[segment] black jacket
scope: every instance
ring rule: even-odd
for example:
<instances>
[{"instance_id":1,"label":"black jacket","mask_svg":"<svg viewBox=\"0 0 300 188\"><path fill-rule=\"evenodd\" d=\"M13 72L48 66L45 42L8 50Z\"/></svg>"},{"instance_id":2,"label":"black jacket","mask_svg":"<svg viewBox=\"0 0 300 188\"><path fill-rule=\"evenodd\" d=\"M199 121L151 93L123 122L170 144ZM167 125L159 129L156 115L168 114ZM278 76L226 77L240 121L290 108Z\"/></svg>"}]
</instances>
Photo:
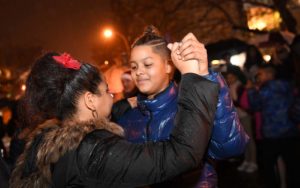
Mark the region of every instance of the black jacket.
<instances>
[{"instance_id":1,"label":"black jacket","mask_svg":"<svg viewBox=\"0 0 300 188\"><path fill-rule=\"evenodd\" d=\"M209 140L213 123L214 115L216 109L218 93L218 85L199 76L194 74L187 74L183 76L181 84L179 88L178 107L178 112L175 119L175 125L170 140L163 142L140 144L133 144L120 137L105 130L95 130L86 135L81 141L77 148L67 151L58 161L51 165L51 172L52 176L50 184L54 187L120 187L120 188L141 186L163 181L173 177L196 167L200 165ZM31 182L25 182L25 184L30 185L42 186L42 184L35 184ZM22 169L20 173L16 172L16 177L22 177ZM33 178L27 181L35 181L35 176L29 176ZM22 182L22 179L15 178L13 180ZM39 172L34 175L39 176ZM42 174L45 170L40 171Z\"/></svg>"}]
</instances>

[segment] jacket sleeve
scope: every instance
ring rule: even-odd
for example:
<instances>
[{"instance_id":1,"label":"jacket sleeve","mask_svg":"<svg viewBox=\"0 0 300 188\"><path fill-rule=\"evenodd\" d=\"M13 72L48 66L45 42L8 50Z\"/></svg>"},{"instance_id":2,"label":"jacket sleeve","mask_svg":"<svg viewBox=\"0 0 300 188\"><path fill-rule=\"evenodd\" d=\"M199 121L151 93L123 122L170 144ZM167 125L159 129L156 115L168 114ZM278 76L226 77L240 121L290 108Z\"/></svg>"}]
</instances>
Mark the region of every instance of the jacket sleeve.
<instances>
[{"instance_id":1,"label":"jacket sleeve","mask_svg":"<svg viewBox=\"0 0 300 188\"><path fill-rule=\"evenodd\" d=\"M211 138L208 149L208 156L214 159L224 159L235 156L240 155L244 152L249 139L241 124L237 113L232 100L229 93L229 89L223 77L218 73L210 71L210 74L206 78L210 80L219 84L220 88L218 98L218 102L216 114L214 121L214 125Z\"/></svg>"},{"instance_id":2,"label":"jacket sleeve","mask_svg":"<svg viewBox=\"0 0 300 188\"><path fill-rule=\"evenodd\" d=\"M131 187L145 185L163 181L200 165L210 137L217 101L218 89L218 85L202 77L195 74L190 73L183 75L179 89L178 104L178 112L175 118L175 125L169 141L159 142L150 142L143 144L132 144L121 138L104 131L96 131L98 134L91 134L85 137L78 149L78 162L81 175L85 178L91 179L99 185L104 185L110 187L126 186Z\"/></svg>"}]
</instances>

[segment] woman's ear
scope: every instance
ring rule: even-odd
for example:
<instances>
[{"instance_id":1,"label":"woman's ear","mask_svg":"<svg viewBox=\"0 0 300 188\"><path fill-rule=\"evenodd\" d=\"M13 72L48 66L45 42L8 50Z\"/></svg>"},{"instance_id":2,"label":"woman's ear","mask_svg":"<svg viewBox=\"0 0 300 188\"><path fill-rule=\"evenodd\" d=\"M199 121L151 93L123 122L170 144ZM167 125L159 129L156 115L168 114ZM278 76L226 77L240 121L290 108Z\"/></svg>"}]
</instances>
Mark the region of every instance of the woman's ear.
<instances>
[{"instance_id":1,"label":"woman's ear","mask_svg":"<svg viewBox=\"0 0 300 188\"><path fill-rule=\"evenodd\" d=\"M95 110L94 99L95 101L94 96L90 91L89 93L88 91L84 93L84 102L86 106L89 110Z\"/></svg>"}]
</instances>

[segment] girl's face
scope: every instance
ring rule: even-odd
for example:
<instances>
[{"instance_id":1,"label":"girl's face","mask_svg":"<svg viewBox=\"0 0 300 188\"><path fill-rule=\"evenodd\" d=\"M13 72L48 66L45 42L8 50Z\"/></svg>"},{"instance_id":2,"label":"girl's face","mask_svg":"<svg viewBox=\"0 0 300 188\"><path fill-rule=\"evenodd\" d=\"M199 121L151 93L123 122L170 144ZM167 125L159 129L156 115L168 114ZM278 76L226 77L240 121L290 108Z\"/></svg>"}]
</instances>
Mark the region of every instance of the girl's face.
<instances>
[{"instance_id":1,"label":"girl's face","mask_svg":"<svg viewBox=\"0 0 300 188\"><path fill-rule=\"evenodd\" d=\"M113 98L111 94L108 89L108 87L105 81L103 81L99 84L98 89L101 95L96 95L94 102L95 108L97 112L99 117L108 117L110 116L113 103Z\"/></svg>"},{"instance_id":2,"label":"girl's face","mask_svg":"<svg viewBox=\"0 0 300 188\"><path fill-rule=\"evenodd\" d=\"M153 98L157 94L164 90L169 84L170 74L172 69L170 63L169 65L168 60L161 55L152 51L152 46L142 45L141 46L137 46L132 49L130 59L131 73L133 80L139 91L145 94L150 98Z\"/></svg>"}]
</instances>

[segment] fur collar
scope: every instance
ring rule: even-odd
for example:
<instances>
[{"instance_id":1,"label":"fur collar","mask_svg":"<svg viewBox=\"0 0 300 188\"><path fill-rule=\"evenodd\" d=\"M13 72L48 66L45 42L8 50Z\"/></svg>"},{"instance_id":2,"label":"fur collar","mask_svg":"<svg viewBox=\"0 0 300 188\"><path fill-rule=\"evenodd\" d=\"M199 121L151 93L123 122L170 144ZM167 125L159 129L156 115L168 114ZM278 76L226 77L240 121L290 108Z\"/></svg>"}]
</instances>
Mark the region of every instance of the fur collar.
<instances>
[{"instance_id":1,"label":"fur collar","mask_svg":"<svg viewBox=\"0 0 300 188\"><path fill-rule=\"evenodd\" d=\"M19 158L10 180L10 188L37 188L50 187L52 177L50 168L51 164L55 163L67 152L77 148L83 138L89 133L96 129L104 129L120 136L123 136L123 129L119 126L105 119L101 119L97 124L68 122L67 124L61 124L56 120L49 120L37 127L29 136L24 153ZM28 172L28 164L33 163L34 168L29 170L30 173L24 177L24 174L27 169ZM35 159L30 161L29 156L33 156ZM36 140L40 137L39 141Z\"/></svg>"}]
</instances>

